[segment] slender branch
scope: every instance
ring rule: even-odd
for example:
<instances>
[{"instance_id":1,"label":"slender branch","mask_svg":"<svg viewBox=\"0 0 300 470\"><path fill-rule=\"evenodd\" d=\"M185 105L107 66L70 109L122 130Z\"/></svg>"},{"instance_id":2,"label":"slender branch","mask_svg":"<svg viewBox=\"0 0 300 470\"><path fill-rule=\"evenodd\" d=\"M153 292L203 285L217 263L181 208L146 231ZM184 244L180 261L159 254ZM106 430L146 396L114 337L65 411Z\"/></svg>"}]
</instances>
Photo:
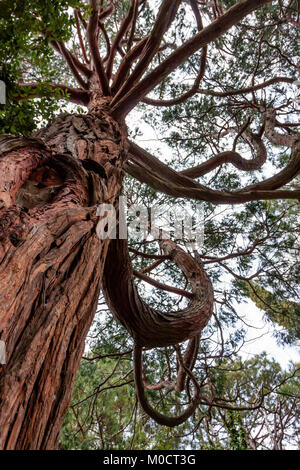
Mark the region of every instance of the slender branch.
<instances>
[{"instance_id":1,"label":"slender branch","mask_svg":"<svg viewBox=\"0 0 300 470\"><path fill-rule=\"evenodd\" d=\"M83 89L88 89L87 84L81 76L79 72L79 69L75 63L74 58L74 56L68 50L62 42L60 42L52 40L50 43L53 48L63 56L73 75L79 84Z\"/></svg>"},{"instance_id":2,"label":"slender branch","mask_svg":"<svg viewBox=\"0 0 300 470\"><path fill-rule=\"evenodd\" d=\"M111 357L117 357L119 358L121 356L127 355L132 353L133 349L130 349L130 350L123 352L106 354L102 355L98 355L93 357L89 357L83 356L82 359L89 361L100 360L104 358Z\"/></svg>"},{"instance_id":3,"label":"slender branch","mask_svg":"<svg viewBox=\"0 0 300 470\"><path fill-rule=\"evenodd\" d=\"M81 31L79 17L78 12L75 8L74 10L74 12L76 23L77 31L81 49L83 58L88 65L89 61L89 60L87 56L85 47L82 36Z\"/></svg>"},{"instance_id":4,"label":"slender branch","mask_svg":"<svg viewBox=\"0 0 300 470\"><path fill-rule=\"evenodd\" d=\"M133 274L140 279L160 289L180 295L191 299L195 296L193 294L185 290L171 286L162 283L136 270L133 270Z\"/></svg>"},{"instance_id":5,"label":"slender branch","mask_svg":"<svg viewBox=\"0 0 300 470\"><path fill-rule=\"evenodd\" d=\"M144 103L156 106L171 106L183 103L189 98L195 95L198 91L200 83L204 76L206 64L207 54L207 46L205 46L202 51L200 63L200 68L196 78L190 90L178 97L173 99L163 100L156 100L145 97L143 100ZM203 29L203 25L202 20L196 0L189 0L197 23L198 31L200 31Z\"/></svg>"},{"instance_id":6,"label":"slender branch","mask_svg":"<svg viewBox=\"0 0 300 470\"><path fill-rule=\"evenodd\" d=\"M269 235L266 236L260 239L256 239L254 243L248 248L246 250L234 253L231 253L222 257L214 257L205 255L201 255L201 259L202 258L209 261L204 261L204 264L208 264L212 263L219 262L234 258L251 254L256 248L257 246L261 244L269 238Z\"/></svg>"},{"instance_id":7,"label":"slender branch","mask_svg":"<svg viewBox=\"0 0 300 470\"><path fill-rule=\"evenodd\" d=\"M99 27L103 33L106 43L106 48L107 52L105 57L103 58L103 62L104 64L107 60L110 54L111 46L109 37L106 29L104 25L100 20L99 23Z\"/></svg>"},{"instance_id":8,"label":"slender branch","mask_svg":"<svg viewBox=\"0 0 300 470\"><path fill-rule=\"evenodd\" d=\"M293 83L295 80L295 78L285 77L275 77L271 79L265 81L259 84L239 89L225 91L221 92L210 89L197 89L197 93L211 96L220 97L225 97L238 95L250 93L258 90L263 89L273 84L278 83Z\"/></svg>"},{"instance_id":9,"label":"slender branch","mask_svg":"<svg viewBox=\"0 0 300 470\"><path fill-rule=\"evenodd\" d=\"M135 8L135 1L131 0L129 9L127 15L123 21L114 39L108 61L106 69L106 73L109 81L110 78L112 73L113 63L116 52L123 37L126 33L131 23L134 16Z\"/></svg>"},{"instance_id":10,"label":"slender branch","mask_svg":"<svg viewBox=\"0 0 300 470\"><path fill-rule=\"evenodd\" d=\"M184 390L187 373L186 368L192 371L194 367L197 357L199 347L200 339L200 335L198 335L191 339L190 339L186 350L184 356L183 360L184 368L181 364L180 357L179 362L180 365L176 382L175 390L180 393Z\"/></svg>"},{"instance_id":11,"label":"slender branch","mask_svg":"<svg viewBox=\"0 0 300 470\"><path fill-rule=\"evenodd\" d=\"M150 272L154 269L158 267L163 261L164 263L164 259L159 259L153 263L142 270L142 273L146 273Z\"/></svg>"},{"instance_id":12,"label":"slender branch","mask_svg":"<svg viewBox=\"0 0 300 470\"><path fill-rule=\"evenodd\" d=\"M86 21L83 17L80 11L81 10L76 10L79 18L84 28L87 29L87 25L88 26Z\"/></svg>"},{"instance_id":13,"label":"slender branch","mask_svg":"<svg viewBox=\"0 0 300 470\"><path fill-rule=\"evenodd\" d=\"M110 93L108 81L103 65L99 50L98 43L99 12L97 0L88 0L93 10L90 18L87 30L87 37L90 49L91 54L98 77L99 78L103 94L108 97Z\"/></svg>"},{"instance_id":14,"label":"slender branch","mask_svg":"<svg viewBox=\"0 0 300 470\"><path fill-rule=\"evenodd\" d=\"M139 256L143 256L142 257L154 259L161 260L169 259L169 257L164 255L159 255L147 253L142 252L137 250L133 248L129 248L129 252L131 252Z\"/></svg>"},{"instance_id":15,"label":"slender branch","mask_svg":"<svg viewBox=\"0 0 300 470\"><path fill-rule=\"evenodd\" d=\"M111 88L114 95L120 88L127 76L131 66L134 61L138 59L141 54L148 39L148 36L146 36L133 47L123 58L116 74L113 82Z\"/></svg>"},{"instance_id":16,"label":"slender branch","mask_svg":"<svg viewBox=\"0 0 300 470\"><path fill-rule=\"evenodd\" d=\"M200 388L198 383L195 377L192 372L186 369L187 374L191 377L195 387L195 391L194 396L191 403L181 415L175 417L173 416L167 416L163 415L150 406L146 396L144 388L143 379L142 350L142 348L135 343L134 352L134 364L135 382L137 394L140 404L143 410L153 419L159 424L164 425L171 427L174 427L179 425L186 421L195 411L199 403L200 395Z\"/></svg>"},{"instance_id":17,"label":"slender branch","mask_svg":"<svg viewBox=\"0 0 300 470\"><path fill-rule=\"evenodd\" d=\"M133 16L131 29L127 43L127 52L131 49L134 37L136 27L136 23L138 14L139 0L134 0L134 11Z\"/></svg>"}]
</instances>

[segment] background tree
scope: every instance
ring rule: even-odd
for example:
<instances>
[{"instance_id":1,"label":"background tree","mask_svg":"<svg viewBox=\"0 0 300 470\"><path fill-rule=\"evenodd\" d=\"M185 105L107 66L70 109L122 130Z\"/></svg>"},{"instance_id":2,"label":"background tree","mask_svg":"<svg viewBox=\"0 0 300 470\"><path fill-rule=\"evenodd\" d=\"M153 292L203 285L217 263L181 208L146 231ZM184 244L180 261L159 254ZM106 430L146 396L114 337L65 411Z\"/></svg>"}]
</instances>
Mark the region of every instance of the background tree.
<instances>
[{"instance_id":1,"label":"background tree","mask_svg":"<svg viewBox=\"0 0 300 470\"><path fill-rule=\"evenodd\" d=\"M7 364L1 367L0 390L1 447L11 449L55 448L84 345L84 341L95 313L101 284L110 309L133 337L135 382L140 403L145 411L160 424L177 426L193 414L202 400L214 401L216 397L203 395L201 384L193 373L200 334L212 315L214 298L220 305L220 319L229 318L234 290L219 300L213 289L221 278L221 268L239 280L248 282L261 275L260 285L276 278L286 287L290 275L279 271L278 231L284 240L288 231L281 230L280 219L268 201L300 198L299 188L288 187L299 171L299 139L295 114L297 100L291 98L289 88L296 78L296 29L299 24L296 3L259 0L211 3L164 0L159 2L77 1L25 2L17 0L13 2L3 2L0 45L3 64L1 75L7 84L8 103L1 112L2 132L28 135L24 137L2 135L0 141L1 314L0 333L7 346ZM183 295L188 301L182 303L176 313L157 309L143 300L134 283L134 276L146 278L132 267L126 240L100 240L96 234L98 204L110 202L118 209L118 197L122 190L124 171L156 190L173 197L207 201L206 211L213 212L212 204L249 204L230 216L237 237L241 233L247 245L244 251L227 251L230 244L225 235L226 223L209 222L204 253L189 252L171 240L159 241L160 251L154 255L157 262L175 263L187 280L183 289L150 282ZM151 407L145 394L146 379L141 360L142 349L175 345L189 339L185 355L176 349L178 369L175 378L158 385L185 394L189 406L177 416L164 415ZM145 105L153 107L144 119L165 133L166 139L174 149L172 161L163 162L129 138L125 117L138 106L142 112ZM57 115L62 98L88 109ZM263 245L256 273L249 275L251 255ZM276 261L276 275L269 257L271 248L265 241L276 239L277 243L271 254ZM293 303L295 287L293 281L284 295ZM217 267L208 276L203 268L215 263ZM238 259L238 274L232 270L231 259ZM265 168L274 171L274 176L266 178ZM239 246L237 238L231 248Z\"/></svg>"},{"instance_id":2,"label":"background tree","mask_svg":"<svg viewBox=\"0 0 300 470\"><path fill-rule=\"evenodd\" d=\"M258 355L254 358L246 361L234 354L229 358L215 360L208 364L199 358L195 366L195 373L202 377L203 389L213 386L215 392L224 399L223 403L217 399L213 405L200 404L192 417L186 422L175 428L170 428L158 425L140 410L136 406L130 351L122 355L117 352L98 355L90 354L82 360L75 384L71 405L63 425L60 445L61 449L97 449L110 450L115 449L158 450L178 449L213 450L272 450L297 449L299 445L298 421L299 417L299 366L291 364L284 371L276 361L267 359L265 354ZM151 391L151 398L169 414L174 410L174 399L169 401L167 395L164 399L160 392ZM151 371L151 380L163 373L164 361L158 361L153 357L147 364ZM247 409L254 396L263 388L264 399L262 404L254 410ZM105 342L101 343L101 352L105 351ZM107 350L112 351L107 342Z\"/></svg>"}]
</instances>

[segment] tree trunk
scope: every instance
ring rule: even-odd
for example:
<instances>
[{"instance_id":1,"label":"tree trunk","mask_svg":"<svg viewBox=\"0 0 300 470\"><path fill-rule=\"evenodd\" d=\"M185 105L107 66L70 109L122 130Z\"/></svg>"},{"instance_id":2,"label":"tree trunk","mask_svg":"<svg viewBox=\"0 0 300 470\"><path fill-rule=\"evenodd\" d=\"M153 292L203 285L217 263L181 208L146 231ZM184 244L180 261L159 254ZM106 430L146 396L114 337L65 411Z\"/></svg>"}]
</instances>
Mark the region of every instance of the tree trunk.
<instances>
[{"instance_id":1,"label":"tree trunk","mask_svg":"<svg viewBox=\"0 0 300 470\"><path fill-rule=\"evenodd\" d=\"M73 384L83 351L85 339L95 313L101 284L103 269L109 241L99 239L96 233L97 218L95 209L99 203L111 203L115 205L120 192L122 180L122 165L126 156L126 131L110 118L103 106L85 115L62 115L35 136L39 140L14 138L7 136L0 138L0 338L6 344L6 364L0 365L0 449L56 449L62 421L70 401ZM89 158L89 165L80 163Z\"/></svg>"}]
</instances>

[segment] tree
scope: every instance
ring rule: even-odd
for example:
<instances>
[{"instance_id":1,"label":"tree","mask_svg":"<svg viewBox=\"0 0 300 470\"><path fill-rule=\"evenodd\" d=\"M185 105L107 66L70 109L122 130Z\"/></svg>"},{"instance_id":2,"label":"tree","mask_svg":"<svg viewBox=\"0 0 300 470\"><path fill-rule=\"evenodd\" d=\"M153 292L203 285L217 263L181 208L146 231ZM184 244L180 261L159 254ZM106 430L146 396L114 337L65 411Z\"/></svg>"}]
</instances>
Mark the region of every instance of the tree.
<instances>
[{"instance_id":1,"label":"tree","mask_svg":"<svg viewBox=\"0 0 300 470\"><path fill-rule=\"evenodd\" d=\"M1 366L0 389L1 448L10 449L51 449L56 448L62 421L68 406L85 339L95 313L101 285L111 311L134 338L135 383L141 407L158 423L176 427L193 414L200 402L201 389L192 371L198 349L199 336L213 313L213 285L204 268L203 257L190 253L169 239L158 240L161 252L155 260L175 263L185 276L192 291L158 284L162 288L185 295L190 302L177 312L165 313L145 304L134 283L134 277L142 275L133 270L126 240L97 237L97 206L109 203L117 210L125 172L154 189L170 196L205 201L209 204L264 204L273 200L299 200L300 190L288 187L299 171L299 139L294 114L297 100L283 98L287 86L295 81L297 68L292 59L296 52L296 29L299 24L294 2L280 2L275 5L266 0L222 1L217 4L164 0L157 3L143 0L117 1L98 1L54 0L50 2L14 0L3 4L0 45L3 61L0 78L6 82L8 102L1 112L2 135L0 139L1 315L0 331L7 348L7 363ZM173 169L129 138L125 119L132 110L149 106L166 108L161 121L161 126L179 118L184 103L191 134L205 132L197 149L207 160L190 168L187 156L183 168ZM178 344L186 340L190 340L184 357L177 348L178 375L172 387L180 392L192 381L195 390L187 408L177 416L165 416L151 407L145 394L142 349ZM260 181L256 178L269 155L276 175ZM241 188L230 171L218 173L228 163L244 174ZM62 99L85 108L75 112L60 105ZM216 169L215 177L205 185L195 180L206 176ZM245 259L262 241L256 237L245 254ZM231 151L223 146L230 131L233 135ZM193 84L186 86L181 80L194 75ZM177 133L169 137L180 150ZM147 120L156 121L158 113L149 113ZM285 123L278 120L279 112L287 116ZM202 124L193 129L194 115ZM186 150L195 149L186 138ZM225 259L235 258L231 252ZM244 158L250 151L253 158Z\"/></svg>"},{"instance_id":2,"label":"tree","mask_svg":"<svg viewBox=\"0 0 300 470\"><path fill-rule=\"evenodd\" d=\"M112 356L98 358L97 363L91 355L82 361L75 384L71 407L64 422L61 439L61 449L145 449L163 450L191 448L197 450L203 449L228 450L273 450L294 449L299 446L299 435L297 427L299 416L299 366L290 364L284 371L276 361L267 359L264 353L250 360L243 360L239 356L226 359L221 363L215 362L209 369L209 376L219 394L227 397L227 405L235 406L235 410L200 405L191 420L175 428L159 426L137 410L132 376L130 376L130 355L121 356L117 366ZM260 388L263 387L265 396L263 405L253 411L244 408Z\"/></svg>"}]
</instances>

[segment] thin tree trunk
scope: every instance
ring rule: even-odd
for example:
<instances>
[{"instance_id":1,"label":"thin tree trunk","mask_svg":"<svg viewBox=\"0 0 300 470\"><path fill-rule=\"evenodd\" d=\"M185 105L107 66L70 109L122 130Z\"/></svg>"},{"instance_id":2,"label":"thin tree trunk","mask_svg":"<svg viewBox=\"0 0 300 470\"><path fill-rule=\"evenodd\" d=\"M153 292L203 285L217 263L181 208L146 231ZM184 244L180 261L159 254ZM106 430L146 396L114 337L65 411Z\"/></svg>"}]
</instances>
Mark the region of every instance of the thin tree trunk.
<instances>
[{"instance_id":1,"label":"thin tree trunk","mask_svg":"<svg viewBox=\"0 0 300 470\"><path fill-rule=\"evenodd\" d=\"M103 269L109 242L99 240L96 231L96 206L102 202L115 204L121 188L122 173L121 168L126 155L126 133L102 110L97 108L97 114L79 115L63 115L35 136L45 143L47 148L39 141L5 137L0 142L0 338L6 345L6 363L0 367L0 449L56 449L62 421L70 401L73 384L84 347L84 342L95 313L101 284ZM87 158L103 166L86 166L87 171L79 161Z\"/></svg>"}]
</instances>

